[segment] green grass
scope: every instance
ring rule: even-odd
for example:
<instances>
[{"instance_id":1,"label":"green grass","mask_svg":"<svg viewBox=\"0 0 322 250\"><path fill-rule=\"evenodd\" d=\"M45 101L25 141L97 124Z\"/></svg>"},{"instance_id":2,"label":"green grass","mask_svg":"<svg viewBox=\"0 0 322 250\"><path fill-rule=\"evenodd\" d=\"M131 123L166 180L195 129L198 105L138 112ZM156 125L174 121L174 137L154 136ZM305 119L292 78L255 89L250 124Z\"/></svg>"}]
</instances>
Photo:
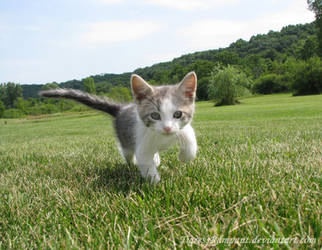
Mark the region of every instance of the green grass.
<instances>
[{"instance_id":1,"label":"green grass","mask_svg":"<svg viewBox=\"0 0 322 250\"><path fill-rule=\"evenodd\" d=\"M198 157L192 164L184 165L177 160L178 148L174 147L161 155L161 182L155 186L151 186L142 180L136 167L126 165L118 153L111 120L108 116L93 112L48 116L41 119L0 120L0 249L49 248L140 248L200 248L215 247L223 249L228 247L259 248L308 248L317 249L321 247L321 191L322 141L322 95L297 97L284 94L255 97L242 100L242 105L215 107L209 102L198 103L193 124L196 131L199 146ZM244 243L242 238L268 240L273 238L312 239L308 244L298 244L291 241L280 243ZM237 242L216 244L217 238L236 238Z\"/></svg>"}]
</instances>

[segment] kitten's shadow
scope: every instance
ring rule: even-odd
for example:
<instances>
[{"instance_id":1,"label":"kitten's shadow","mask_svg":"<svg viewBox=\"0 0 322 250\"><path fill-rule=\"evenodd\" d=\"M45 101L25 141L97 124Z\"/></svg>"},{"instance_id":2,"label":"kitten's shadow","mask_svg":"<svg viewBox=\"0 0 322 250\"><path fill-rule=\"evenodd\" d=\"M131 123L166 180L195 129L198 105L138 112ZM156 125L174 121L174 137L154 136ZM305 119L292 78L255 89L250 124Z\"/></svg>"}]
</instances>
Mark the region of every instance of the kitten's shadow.
<instances>
[{"instance_id":1,"label":"kitten's shadow","mask_svg":"<svg viewBox=\"0 0 322 250\"><path fill-rule=\"evenodd\" d=\"M125 193L129 193L130 190L137 190L141 184L145 182L141 177L138 170L136 166L123 163L109 163L103 168L97 169L94 173L97 177L93 184L93 188L97 190L105 190Z\"/></svg>"}]
</instances>

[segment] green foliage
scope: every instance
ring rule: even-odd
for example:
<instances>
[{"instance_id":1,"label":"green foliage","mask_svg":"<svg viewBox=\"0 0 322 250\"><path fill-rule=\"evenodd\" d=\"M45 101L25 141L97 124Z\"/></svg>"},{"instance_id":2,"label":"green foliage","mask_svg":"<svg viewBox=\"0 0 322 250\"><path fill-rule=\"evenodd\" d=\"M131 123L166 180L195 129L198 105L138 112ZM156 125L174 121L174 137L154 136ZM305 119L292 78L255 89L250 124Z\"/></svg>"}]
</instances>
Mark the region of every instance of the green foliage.
<instances>
[{"instance_id":1,"label":"green foliage","mask_svg":"<svg viewBox=\"0 0 322 250\"><path fill-rule=\"evenodd\" d=\"M301 61L296 64L295 65L293 74L294 74L293 84L292 87L294 91L294 95L298 95L317 94L322 93L322 62L321 58L317 57L313 57L306 61Z\"/></svg>"},{"instance_id":2,"label":"green foliage","mask_svg":"<svg viewBox=\"0 0 322 250\"><path fill-rule=\"evenodd\" d=\"M42 90L43 86L44 85L36 84L23 84L22 86L21 84L22 90L22 94L25 99L32 98L39 98L38 92Z\"/></svg>"},{"instance_id":3,"label":"green foliage","mask_svg":"<svg viewBox=\"0 0 322 250\"><path fill-rule=\"evenodd\" d=\"M191 71L195 71L197 75L198 79L197 96L198 100L208 100L208 87L210 79L210 76L212 69L218 64L216 63L205 60L198 59L192 64L187 68L186 73Z\"/></svg>"},{"instance_id":4,"label":"green foliage","mask_svg":"<svg viewBox=\"0 0 322 250\"><path fill-rule=\"evenodd\" d=\"M0 99L0 119L2 117L5 110L5 107L2 101Z\"/></svg>"},{"instance_id":5,"label":"green foliage","mask_svg":"<svg viewBox=\"0 0 322 250\"><path fill-rule=\"evenodd\" d=\"M109 90L109 91L106 95L113 100L123 103L127 103L131 101L132 100L132 96L130 90L128 88L124 87L114 87Z\"/></svg>"},{"instance_id":6,"label":"green foliage","mask_svg":"<svg viewBox=\"0 0 322 250\"><path fill-rule=\"evenodd\" d=\"M14 102L14 108L19 109L22 113L26 113L26 102L22 97L18 97Z\"/></svg>"},{"instance_id":7,"label":"green foliage","mask_svg":"<svg viewBox=\"0 0 322 250\"><path fill-rule=\"evenodd\" d=\"M14 103L18 97L22 97L22 89L20 85L12 82L7 82L9 83L0 84L0 99L4 104L6 108L12 108L14 105Z\"/></svg>"},{"instance_id":8,"label":"green foliage","mask_svg":"<svg viewBox=\"0 0 322 250\"><path fill-rule=\"evenodd\" d=\"M280 75L276 75L278 74L270 73L272 74L268 74L264 75L257 79L253 87L253 92L259 93L262 94L269 94L276 93L285 92L290 89L288 89L285 83L283 83L283 77Z\"/></svg>"},{"instance_id":9,"label":"green foliage","mask_svg":"<svg viewBox=\"0 0 322 250\"><path fill-rule=\"evenodd\" d=\"M11 109L6 109L3 114L2 117L3 118L21 118L25 116L25 115L20 109L10 108Z\"/></svg>"},{"instance_id":10,"label":"green foliage","mask_svg":"<svg viewBox=\"0 0 322 250\"><path fill-rule=\"evenodd\" d=\"M96 90L94 80L92 77L87 77L89 78L85 78L84 81L84 90L89 93L94 94L96 94Z\"/></svg>"},{"instance_id":11,"label":"green foliage","mask_svg":"<svg viewBox=\"0 0 322 250\"><path fill-rule=\"evenodd\" d=\"M42 85L42 90L56 89L59 88L59 85L55 82L51 83L48 83L43 86Z\"/></svg>"},{"instance_id":12,"label":"green foliage","mask_svg":"<svg viewBox=\"0 0 322 250\"><path fill-rule=\"evenodd\" d=\"M302 49L301 47L300 50L300 59L307 60L317 54L318 43L316 37L317 36L312 36L308 38L303 45Z\"/></svg>"},{"instance_id":13,"label":"green foliage","mask_svg":"<svg viewBox=\"0 0 322 250\"><path fill-rule=\"evenodd\" d=\"M59 107L58 109L57 105L51 104L45 104L40 106L40 111L41 109L42 114L51 114L59 112Z\"/></svg>"},{"instance_id":14,"label":"green foliage","mask_svg":"<svg viewBox=\"0 0 322 250\"><path fill-rule=\"evenodd\" d=\"M309 4L309 9L315 13L315 18L316 18L315 22L316 26L318 29L317 35L319 44L319 56L322 57L322 0L307 0L308 6Z\"/></svg>"},{"instance_id":15,"label":"green foliage","mask_svg":"<svg viewBox=\"0 0 322 250\"><path fill-rule=\"evenodd\" d=\"M249 94L248 88L250 88L252 84L250 79L242 72L241 72L236 68L230 65L226 67L219 65L215 67L211 75L210 83L209 87L208 92L209 97L217 102L216 106L217 105L232 105L238 103L237 98L240 97L245 96Z\"/></svg>"},{"instance_id":16,"label":"green foliage","mask_svg":"<svg viewBox=\"0 0 322 250\"><path fill-rule=\"evenodd\" d=\"M103 81L95 83L96 87L96 93L108 93L109 90L112 86L113 88L112 84L107 81Z\"/></svg>"},{"instance_id":17,"label":"green foliage","mask_svg":"<svg viewBox=\"0 0 322 250\"><path fill-rule=\"evenodd\" d=\"M227 50L222 50L218 52L215 57L215 61L220 63L226 66L230 65L234 65L239 64L240 60L240 58L238 54L234 52Z\"/></svg>"}]
</instances>

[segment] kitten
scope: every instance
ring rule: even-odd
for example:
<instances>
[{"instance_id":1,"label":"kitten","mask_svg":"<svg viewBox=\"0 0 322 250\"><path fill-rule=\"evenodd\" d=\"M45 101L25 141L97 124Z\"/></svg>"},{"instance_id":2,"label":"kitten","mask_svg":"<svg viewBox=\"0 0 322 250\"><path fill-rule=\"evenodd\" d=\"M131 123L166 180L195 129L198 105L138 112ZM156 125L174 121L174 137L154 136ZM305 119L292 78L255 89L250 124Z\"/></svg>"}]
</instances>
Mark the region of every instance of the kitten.
<instances>
[{"instance_id":1,"label":"kitten","mask_svg":"<svg viewBox=\"0 0 322 250\"><path fill-rule=\"evenodd\" d=\"M106 112L115 117L114 125L118 139L119 139L121 152L128 163L133 163L138 165L142 177L149 179L151 183L156 183L160 181L160 177L157 168L160 164L159 152L168 148L179 140L180 148L179 159L184 162L188 162L196 158L197 144L194 131L190 124L194 113L195 100L197 84L197 77L194 72L190 72L185 76L181 82L176 85L158 86L152 86L139 76L134 73L131 77L131 87L135 102L128 104L119 104L111 101L107 98L89 94L78 90L68 89L56 89L41 91L39 94L46 97L61 97L76 100L93 108Z\"/></svg>"}]
</instances>

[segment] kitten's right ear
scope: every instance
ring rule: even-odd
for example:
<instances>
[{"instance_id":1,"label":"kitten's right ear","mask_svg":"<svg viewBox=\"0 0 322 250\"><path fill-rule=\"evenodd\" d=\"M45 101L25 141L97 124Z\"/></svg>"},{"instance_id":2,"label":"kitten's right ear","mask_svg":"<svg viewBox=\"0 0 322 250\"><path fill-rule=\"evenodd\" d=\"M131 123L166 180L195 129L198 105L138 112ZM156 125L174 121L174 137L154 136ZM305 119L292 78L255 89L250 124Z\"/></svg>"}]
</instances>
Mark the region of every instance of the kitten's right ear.
<instances>
[{"instance_id":1,"label":"kitten's right ear","mask_svg":"<svg viewBox=\"0 0 322 250\"><path fill-rule=\"evenodd\" d=\"M146 98L149 96L153 95L153 88L142 78L139 75L133 74L131 76L131 86L133 94L136 100L141 101L141 100Z\"/></svg>"}]
</instances>

